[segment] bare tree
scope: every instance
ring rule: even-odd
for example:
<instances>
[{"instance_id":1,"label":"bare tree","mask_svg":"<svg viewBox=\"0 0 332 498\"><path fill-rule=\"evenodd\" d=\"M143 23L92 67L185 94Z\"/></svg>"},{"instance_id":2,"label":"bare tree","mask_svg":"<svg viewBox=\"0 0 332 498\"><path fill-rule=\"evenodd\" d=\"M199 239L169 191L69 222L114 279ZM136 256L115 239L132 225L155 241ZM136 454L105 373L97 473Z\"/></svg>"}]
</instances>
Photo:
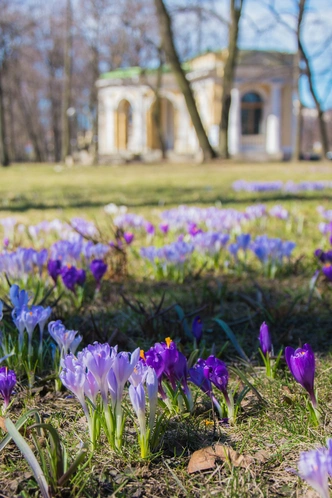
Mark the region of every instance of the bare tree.
<instances>
[{"instance_id":1,"label":"bare tree","mask_svg":"<svg viewBox=\"0 0 332 498\"><path fill-rule=\"evenodd\" d=\"M72 70L72 48L73 44L72 33L73 22L72 17L72 9L71 0L67 0L66 13L66 26L65 41L64 64L64 81L63 92L62 115L62 141L61 158L63 162L67 159L65 158L70 155L70 123L68 111L71 105L71 92Z\"/></svg>"},{"instance_id":2,"label":"bare tree","mask_svg":"<svg viewBox=\"0 0 332 498\"><path fill-rule=\"evenodd\" d=\"M202 151L204 160L209 160L216 157L217 155L210 143L200 117L196 104L193 92L189 82L186 77L185 72L181 65L177 51L174 42L171 20L163 0L154 0L154 4L156 9L159 25L162 44L167 59L170 64L179 87L184 96L185 101Z\"/></svg>"},{"instance_id":3,"label":"bare tree","mask_svg":"<svg viewBox=\"0 0 332 498\"><path fill-rule=\"evenodd\" d=\"M219 145L221 158L229 158L228 141L228 135L229 117L231 102L231 93L234 83L234 78L237 60L238 50L238 42L239 24L243 6L243 0L230 0L230 16L228 40L228 46L227 57L224 68L222 90L222 98L221 117L219 135Z\"/></svg>"}]
</instances>

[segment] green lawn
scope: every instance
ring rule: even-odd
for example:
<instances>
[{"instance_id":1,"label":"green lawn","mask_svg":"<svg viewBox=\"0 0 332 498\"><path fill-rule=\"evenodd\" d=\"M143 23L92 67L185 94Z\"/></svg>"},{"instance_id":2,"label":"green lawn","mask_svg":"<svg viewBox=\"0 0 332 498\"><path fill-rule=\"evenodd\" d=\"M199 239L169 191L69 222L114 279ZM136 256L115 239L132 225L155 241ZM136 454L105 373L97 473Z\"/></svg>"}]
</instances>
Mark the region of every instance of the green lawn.
<instances>
[{"instance_id":1,"label":"green lawn","mask_svg":"<svg viewBox=\"0 0 332 498\"><path fill-rule=\"evenodd\" d=\"M55 216L69 216L83 214L88 217L94 217L100 214L102 208L106 203L126 204L130 209L144 213L150 212L151 208L166 207L182 204L196 204L209 205L217 202L229 206L240 206L257 201L255 194L237 194L232 191L231 184L238 179L267 181L278 180L286 181L317 180L331 179L332 167L330 163L311 163L296 164L286 163L252 164L222 163L206 165L197 164L191 165L186 164L130 165L87 167L77 166L70 168L48 165L19 164L0 170L0 206L1 214L6 215L11 212L16 212L20 219L39 220L43 218L50 219ZM260 194L259 200L277 203L285 199L279 194ZM318 196L325 205L331 198L331 193L321 195L313 193L304 197L315 201ZM287 200L290 204L294 200L290 195Z\"/></svg>"},{"instance_id":2,"label":"green lawn","mask_svg":"<svg viewBox=\"0 0 332 498\"><path fill-rule=\"evenodd\" d=\"M85 344L98 340L118 343L121 350L133 350L136 345L146 350L155 342L171 335L188 358L192 350L192 341L187 336L177 306L182 309L188 325L199 312L204 322L205 356L213 348L228 365L239 367L253 386L242 402L236 426L221 423L213 416L209 400L193 388L197 403L193 416L175 414L167 423L164 437L156 455L148 462L140 461L133 421L129 421L125 448L122 453L111 451L104 437L82 471L56 496L67 497L169 498L174 497L206 498L210 497L231 498L314 497L307 485L287 469L296 467L300 452L325 444L326 437L331 436L332 382L332 286L321 277L314 292L310 291L310 281L318 265L312 253L323 241L317 225L321 220L316 209L319 204L331 209L332 191L293 194L273 193L235 193L231 187L234 180L273 181L332 180L332 163L296 163L253 164L217 163L206 165L192 164L131 165L65 168L60 166L20 164L0 170L0 217L13 216L23 223L36 223L44 219L82 217L94 220L101 227L107 227L107 217L102 207L108 203L125 204L130 212L141 214L157 224L161 210L182 204L242 209L254 203L263 203L270 207L280 203L291 212L292 223L270 218L264 225L255 224L252 234L264 233L295 241L297 245L292 262L273 279L263 276L256 262L237 271L221 266L215 270L201 266L186 277L183 282L157 278L147 271L138 255L139 246L146 243L145 235L138 235L128 253L128 274L117 274L102 283L101 293L94 295L95 288L90 274L86 288L86 297L81 308L75 310L68 292L54 308L54 319L61 318L68 328L79 330ZM88 439L86 424L79 403L65 391L55 394L48 364L45 376L38 374L33 390L27 394L27 379L22 376L10 414L14 421L29 408L37 408L59 432L71 456L78 454L80 441ZM291 377L283 360L276 379L270 381L263 375L262 363L257 352L259 327L264 320L270 325L275 351L287 345L297 346L309 341L316 353L317 369L316 383L322 412L320 426L310 423L306 404L307 394ZM26 463L12 443L0 452L0 494L7 496L37 496L37 486ZM253 459L250 465L236 466L230 461L217 460L215 469L188 475L187 466L192 452L218 442L224 444ZM251 361L249 366L240 361L234 344L214 319L221 319L228 324ZM230 377L230 386L241 390L246 382L233 371ZM8 291L7 283L4 278L0 287L0 299ZM174 233L164 240L159 233L157 243L174 241ZM104 228L104 240L110 240L113 235ZM11 323L9 313L6 324L9 331ZM30 432L23 435L32 443Z\"/></svg>"}]
</instances>

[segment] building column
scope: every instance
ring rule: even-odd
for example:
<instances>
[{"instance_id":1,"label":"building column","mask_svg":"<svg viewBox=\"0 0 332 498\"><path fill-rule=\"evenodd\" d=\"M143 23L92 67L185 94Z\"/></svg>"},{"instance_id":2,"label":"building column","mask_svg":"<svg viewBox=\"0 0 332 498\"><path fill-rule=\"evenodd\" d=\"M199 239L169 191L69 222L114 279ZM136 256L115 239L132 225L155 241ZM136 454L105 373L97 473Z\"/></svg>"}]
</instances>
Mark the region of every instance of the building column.
<instances>
[{"instance_id":1,"label":"building column","mask_svg":"<svg viewBox=\"0 0 332 498\"><path fill-rule=\"evenodd\" d=\"M271 89L271 101L270 112L267 118L266 135L266 151L268 154L275 155L279 154L281 152L280 143L280 125L281 103L281 87L274 84Z\"/></svg>"},{"instance_id":2,"label":"building column","mask_svg":"<svg viewBox=\"0 0 332 498\"><path fill-rule=\"evenodd\" d=\"M133 132L130 144L128 149L134 153L139 154L145 151L146 147L146 115L144 98L141 92L135 96L135 104L132 110L133 112L133 122L132 124Z\"/></svg>"},{"instance_id":3,"label":"building column","mask_svg":"<svg viewBox=\"0 0 332 498\"><path fill-rule=\"evenodd\" d=\"M105 145L103 148L105 149L105 153L112 153L116 152L115 149L115 110L113 102L107 102L106 107L106 117L105 122L106 120L105 133Z\"/></svg>"},{"instance_id":4,"label":"building column","mask_svg":"<svg viewBox=\"0 0 332 498\"><path fill-rule=\"evenodd\" d=\"M229 115L228 144L229 151L230 155L237 155L240 151L240 138L241 134L240 119L240 92L238 88L233 88L231 91L231 103Z\"/></svg>"}]
</instances>

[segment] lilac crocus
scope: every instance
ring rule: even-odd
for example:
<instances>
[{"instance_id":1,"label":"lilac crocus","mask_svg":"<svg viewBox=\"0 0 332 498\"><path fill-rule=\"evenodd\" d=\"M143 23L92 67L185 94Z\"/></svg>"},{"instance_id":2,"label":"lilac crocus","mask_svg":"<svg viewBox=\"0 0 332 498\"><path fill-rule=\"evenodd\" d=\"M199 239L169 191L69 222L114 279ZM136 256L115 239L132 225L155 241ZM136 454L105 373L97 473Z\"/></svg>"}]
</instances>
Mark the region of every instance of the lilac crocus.
<instances>
[{"instance_id":1,"label":"lilac crocus","mask_svg":"<svg viewBox=\"0 0 332 498\"><path fill-rule=\"evenodd\" d=\"M150 431L152 431L154 426L155 417L157 408L158 394L158 379L156 373L154 369L148 366L146 378L146 383L148 395L150 411L149 418L149 423Z\"/></svg>"},{"instance_id":2,"label":"lilac crocus","mask_svg":"<svg viewBox=\"0 0 332 498\"><path fill-rule=\"evenodd\" d=\"M330 496L328 482L328 476L329 460L331 460L321 448L317 450L313 450L306 452L302 452L300 455L300 459L298 465L299 476L306 481L307 481L310 486L315 489L321 498L329 498Z\"/></svg>"},{"instance_id":3,"label":"lilac crocus","mask_svg":"<svg viewBox=\"0 0 332 498\"><path fill-rule=\"evenodd\" d=\"M317 402L314 390L315 364L315 356L309 344L304 344L303 348L294 349L290 347L286 347L285 352L285 359L290 371L294 378L309 394L313 407L316 408Z\"/></svg>"},{"instance_id":4,"label":"lilac crocus","mask_svg":"<svg viewBox=\"0 0 332 498\"><path fill-rule=\"evenodd\" d=\"M198 343L199 343L202 337L203 333L203 324L201 319L200 316L196 316L193 321L192 326L192 334L197 342Z\"/></svg>"},{"instance_id":5,"label":"lilac crocus","mask_svg":"<svg viewBox=\"0 0 332 498\"><path fill-rule=\"evenodd\" d=\"M56 283L58 278L61 275L62 263L60 259L52 260L51 258L48 262L47 266L48 272L51 278L53 279L54 283Z\"/></svg>"},{"instance_id":6,"label":"lilac crocus","mask_svg":"<svg viewBox=\"0 0 332 498\"><path fill-rule=\"evenodd\" d=\"M59 376L63 384L77 397L83 408L85 415L89 421L89 413L87 405L85 399L85 390L86 373L85 368L74 355L70 354L61 359L61 365L62 369Z\"/></svg>"},{"instance_id":7,"label":"lilac crocus","mask_svg":"<svg viewBox=\"0 0 332 498\"><path fill-rule=\"evenodd\" d=\"M90 270L97 284L98 288L102 279L107 270L107 265L103 260L99 259L94 259L90 264Z\"/></svg>"},{"instance_id":8,"label":"lilac crocus","mask_svg":"<svg viewBox=\"0 0 332 498\"><path fill-rule=\"evenodd\" d=\"M265 356L272 351L272 343L270 334L269 329L266 323L264 322L263 322L260 328L259 340L260 342L260 348L262 352Z\"/></svg>"},{"instance_id":9,"label":"lilac crocus","mask_svg":"<svg viewBox=\"0 0 332 498\"><path fill-rule=\"evenodd\" d=\"M77 336L78 332L74 330L67 330L61 320L51 321L48 325L48 331L50 335L56 343L60 351L61 359L70 351L74 354L79 343L81 342L82 338L81 336ZM74 343L76 345L73 347Z\"/></svg>"},{"instance_id":10,"label":"lilac crocus","mask_svg":"<svg viewBox=\"0 0 332 498\"><path fill-rule=\"evenodd\" d=\"M155 232L155 228L154 225L149 222L146 222L145 227L146 232L148 235L153 236Z\"/></svg>"},{"instance_id":11,"label":"lilac crocus","mask_svg":"<svg viewBox=\"0 0 332 498\"><path fill-rule=\"evenodd\" d=\"M19 286L15 284L13 284L10 289L9 293L10 299L15 309L21 309L28 304L29 299L28 294L24 289L20 290Z\"/></svg>"},{"instance_id":12,"label":"lilac crocus","mask_svg":"<svg viewBox=\"0 0 332 498\"><path fill-rule=\"evenodd\" d=\"M107 343L101 344L96 342L92 345L88 345L79 355L83 364L93 375L100 390L104 405L106 407L108 402L107 398L108 388L107 378L114 361L115 356L117 352L117 348L113 348Z\"/></svg>"},{"instance_id":13,"label":"lilac crocus","mask_svg":"<svg viewBox=\"0 0 332 498\"><path fill-rule=\"evenodd\" d=\"M115 394L116 398L114 399L115 403L121 403L123 392L124 387L129 378L132 374L139 360L140 356L140 350L138 347L133 353L121 352L115 355L112 366L112 370L115 376L109 377L110 390L111 394Z\"/></svg>"},{"instance_id":14,"label":"lilac crocus","mask_svg":"<svg viewBox=\"0 0 332 498\"><path fill-rule=\"evenodd\" d=\"M11 395L16 384L16 375L14 371L10 370L6 367L0 367L0 393L3 398L4 402L4 410L6 410L9 404Z\"/></svg>"},{"instance_id":15,"label":"lilac crocus","mask_svg":"<svg viewBox=\"0 0 332 498\"><path fill-rule=\"evenodd\" d=\"M3 316L3 303L0 299L0 321L2 320Z\"/></svg>"}]
</instances>

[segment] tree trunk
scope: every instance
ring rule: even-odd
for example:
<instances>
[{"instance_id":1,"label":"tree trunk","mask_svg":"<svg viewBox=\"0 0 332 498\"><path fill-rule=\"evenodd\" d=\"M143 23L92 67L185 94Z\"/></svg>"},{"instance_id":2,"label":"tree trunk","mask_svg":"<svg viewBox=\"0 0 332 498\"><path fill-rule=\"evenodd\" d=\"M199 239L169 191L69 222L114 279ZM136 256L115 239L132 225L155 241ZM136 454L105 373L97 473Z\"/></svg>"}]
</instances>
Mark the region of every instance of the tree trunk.
<instances>
[{"instance_id":1,"label":"tree trunk","mask_svg":"<svg viewBox=\"0 0 332 498\"><path fill-rule=\"evenodd\" d=\"M2 72L0 68L0 164L5 167L10 165L7 143L6 140L5 119L4 96L3 91L3 87Z\"/></svg>"},{"instance_id":2,"label":"tree trunk","mask_svg":"<svg viewBox=\"0 0 332 498\"><path fill-rule=\"evenodd\" d=\"M306 73L308 80L310 92L314 101L317 112L317 114L320 132L322 144L324 158L329 150L329 142L327 128L326 123L324 119L324 112L320 103L315 86L313 80L312 70L309 58L305 50L301 39L302 29L302 23L304 12L306 0L300 0L299 5L298 28L298 46L300 54L306 66Z\"/></svg>"},{"instance_id":3,"label":"tree trunk","mask_svg":"<svg viewBox=\"0 0 332 498\"><path fill-rule=\"evenodd\" d=\"M162 84L163 60L161 48L159 47L158 51L159 57L159 64L157 72L157 80L156 87L153 89L155 94L155 103L153 107L152 115L153 121L156 127L159 143L162 154L162 159L166 159L166 151L165 142L163 134L162 123L162 102L160 94L160 91Z\"/></svg>"},{"instance_id":4,"label":"tree trunk","mask_svg":"<svg viewBox=\"0 0 332 498\"><path fill-rule=\"evenodd\" d=\"M67 0L66 15L66 25L64 63L64 87L63 94L62 117L62 144L61 159L65 163L66 157L70 155L70 120L67 112L70 107L71 101L71 84L72 62L72 13L71 0Z\"/></svg>"},{"instance_id":5,"label":"tree trunk","mask_svg":"<svg viewBox=\"0 0 332 498\"><path fill-rule=\"evenodd\" d=\"M198 138L199 144L202 150L204 160L209 160L217 156L209 141L201 120L190 84L186 77L185 73L182 67L175 47L170 17L168 13L163 0L154 0L156 10L158 19L163 48L179 87L184 97L187 107L189 113Z\"/></svg>"},{"instance_id":6,"label":"tree trunk","mask_svg":"<svg viewBox=\"0 0 332 498\"><path fill-rule=\"evenodd\" d=\"M99 53L97 45L93 45L91 48L92 54L92 67L93 81L90 94L90 111L92 118L92 144L93 164L96 165L98 164L98 107L98 91L96 86L96 82L99 76ZM95 44L97 44L99 40L95 40Z\"/></svg>"},{"instance_id":7,"label":"tree trunk","mask_svg":"<svg viewBox=\"0 0 332 498\"><path fill-rule=\"evenodd\" d=\"M228 54L224 69L223 80L222 105L220 126L219 133L219 145L221 158L229 158L228 139L229 119L229 115L231 103L231 91L233 86L238 52L237 41L238 40L239 24L242 9L243 1L231 0L231 17L229 29L228 44Z\"/></svg>"},{"instance_id":8,"label":"tree trunk","mask_svg":"<svg viewBox=\"0 0 332 498\"><path fill-rule=\"evenodd\" d=\"M303 125L302 112L302 103L300 97L299 85L301 73L300 66L301 57L299 48L294 58L294 71L295 75L294 82L294 89L298 95L298 106L295 110L295 118L296 122L295 129L294 145L292 153L292 162L296 162L300 160L301 156L301 149L302 129ZM299 16L298 21L301 20ZM297 32L297 38L298 36L298 30Z\"/></svg>"}]
</instances>

